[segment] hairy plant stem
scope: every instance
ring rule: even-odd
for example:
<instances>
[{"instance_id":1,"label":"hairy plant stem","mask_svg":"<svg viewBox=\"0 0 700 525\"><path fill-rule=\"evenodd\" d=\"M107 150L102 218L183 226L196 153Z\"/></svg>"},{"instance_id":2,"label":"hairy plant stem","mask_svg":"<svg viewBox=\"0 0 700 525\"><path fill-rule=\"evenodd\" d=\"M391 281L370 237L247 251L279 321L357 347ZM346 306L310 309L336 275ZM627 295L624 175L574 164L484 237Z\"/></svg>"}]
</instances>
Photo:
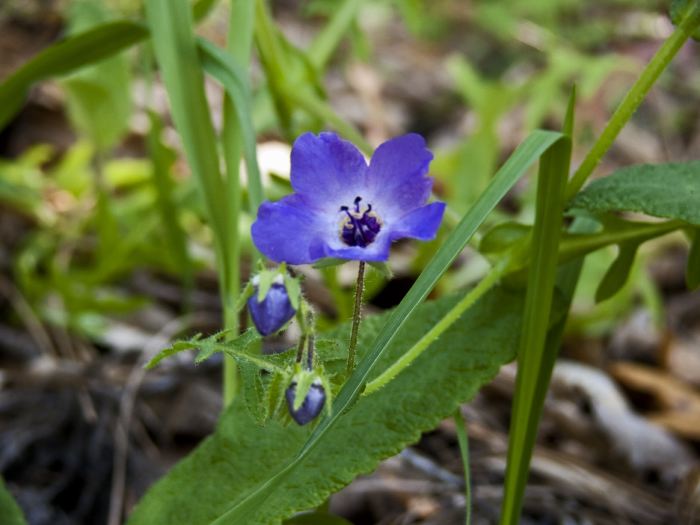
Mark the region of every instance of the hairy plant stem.
<instances>
[{"instance_id":1,"label":"hairy plant stem","mask_svg":"<svg viewBox=\"0 0 700 525\"><path fill-rule=\"evenodd\" d=\"M302 333L299 340L297 347L296 359L295 362L297 363L301 363L303 359L304 350L306 345L306 341L307 337L306 334Z\"/></svg>"},{"instance_id":2,"label":"hairy plant stem","mask_svg":"<svg viewBox=\"0 0 700 525\"><path fill-rule=\"evenodd\" d=\"M355 297L350 342L348 350L348 354L346 374L348 377L353 372L355 364L355 359L358 333L361 320L361 309L363 300L365 261L360 261L359 263L357 279L355 289Z\"/></svg>"},{"instance_id":3,"label":"hairy plant stem","mask_svg":"<svg viewBox=\"0 0 700 525\"><path fill-rule=\"evenodd\" d=\"M700 7L694 4L688 11L672 34L663 44L645 68L635 83L625 96L600 135L571 179L566 190L565 201L571 199L581 188L597 166L620 132L637 110L656 81L700 23Z\"/></svg>"}]
</instances>

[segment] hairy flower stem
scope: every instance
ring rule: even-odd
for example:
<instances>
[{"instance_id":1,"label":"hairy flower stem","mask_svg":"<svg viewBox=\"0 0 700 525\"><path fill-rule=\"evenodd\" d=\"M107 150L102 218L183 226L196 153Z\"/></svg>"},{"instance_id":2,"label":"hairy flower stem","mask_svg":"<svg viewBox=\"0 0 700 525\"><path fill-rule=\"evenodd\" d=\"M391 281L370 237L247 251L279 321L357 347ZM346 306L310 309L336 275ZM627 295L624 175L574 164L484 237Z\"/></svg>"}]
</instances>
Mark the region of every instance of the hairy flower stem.
<instances>
[{"instance_id":1,"label":"hairy flower stem","mask_svg":"<svg viewBox=\"0 0 700 525\"><path fill-rule=\"evenodd\" d=\"M361 309L363 300L364 286L364 280L365 262L361 260L359 263L357 279L355 289L355 297L351 335L348 351L348 356L346 374L348 377L353 372L355 364L355 359L358 333L361 320Z\"/></svg>"},{"instance_id":2,"label":"hairy flower stem","mask_svg":"<svg viewBox=\"0 0 700 525\"><path fill-rule=\"evenodd\" d=\"M571 179L566 190L565 201L571 199L581 188L597 166L620 132L637 110L656 81L700 23L700 7L694 5L688 11L672 34L664 43L644 69L640 76L621 102L595 143Z\"/></svg>"},{"instance_id":3,"label":"hairy flower stem","mask_svg":"<svg viewBox=\"0 0 700 525\"><path fill-rule=\"evenodd\" d=\"M303 359L304 349L306 345L306 338L307 340L306 334L302 334L299 340L297 348L296 361L296 363L301 363Z\"/></svg>"}]
</instances>

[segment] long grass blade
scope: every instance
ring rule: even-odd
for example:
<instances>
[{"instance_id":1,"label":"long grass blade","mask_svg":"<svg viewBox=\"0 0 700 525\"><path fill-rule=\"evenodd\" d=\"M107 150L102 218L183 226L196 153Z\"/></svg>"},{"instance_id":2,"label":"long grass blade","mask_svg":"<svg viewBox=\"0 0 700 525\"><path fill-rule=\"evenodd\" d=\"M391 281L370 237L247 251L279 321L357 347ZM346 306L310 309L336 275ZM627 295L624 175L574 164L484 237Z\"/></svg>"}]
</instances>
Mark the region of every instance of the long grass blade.
<instances>
[{"instance_id":1,"label":"long grass blade","mask_svg":"<svg viewBox=\"0 0 700 525\"><path fill-rule=\"evenodd\" d=\"M538 179L536 214L531 246L532 251L519 351L515 398L512 412L504 496L501 523L514 525L519 522L522 500L527 479L529 464L542 406L536 404L539 397L544 395L559 346L545 345L547 336L558 262L558 250L562 227L562 208L571 155L571 139L567 136L546 152L542 157ZM571 126L564 126L569 131Z\"/></svg>"},{"instance_id":2,"label":"long grass blade","mask_svg":"<svg viewBox=\"0 0 700 525\"><path fill-rule=\"evenodd\" d=\"M186 156L205 203L210 225L213 231L223 296L228 287L229 277L228 245L230 241L229 230L234 226L227 223L228 214L225 188L220 171L215 132L209 114L209 108L204 89L204 78L193 31L192 13L186 0L147 0L145 5L147 18L152 35L153 46L163 81L168 92L173 120L182 139Z\"/></svg>"},{"instance_id":3,"label":"long grass blade","mask_svg":"<svg viewBox=\"0 0 700 525\"><path fill-rule=\"evenodd\" d=\"M126 49L148 37L148 30L141 24L125 21L119 21L103 24L85 32L68 38L47 48L17 70L0 85L0 129L2 129L21 108L30 87L35 83L54 77L67 74L77 69L100 61Z\"/></svg>"},{"instance_id":4,"label":"long grass blade","mask_svg":"<svg viewBox=\"0 0 700 525\"><path fill-rule=\"evenodd\" d=\"M256 212L263 199L263 191L259 167L257 163L255 134L251 110L251 96L245 73L232 57L216 46L201 37L198 42L202 64L207 73L219 81L234 102L233 106L241 131L243 146L243 154L248 172L249 182L248 192L249 200L249 208L252 214Z\"/></svg>"},{"instance_id":5,"label":"long grass blade","mask_svg":"<svg viewBox=\"0 0 700 525\"><path fill-rule=\"evenodd\" d=\"M320 71L323 68L337 47L341 39L353 22L360 7L365 0L345 0L339 8L334 13L330 20L314 39L308 49L307 53L310 60Z\"/></svg>"},{"instance_id":6,"label":"long grass blade","mask_svg":"<svg viewBox=\"0 0 700 525\"><path fill-rule=\"evenodd\" d=\"M333 414L321 421L295 458L274 476L238 501L226 512L210 523L217 525L244 523L249 512L257 507L265 498L290 472L303 462L305 458L342 415L345 410L349 409L361 393L379 358L404 325L409 321L417 308L463 249L491 211L515 183L540 156L563 137L559 132L535 131L517 149L495 176L488 187L447 239L393 313L375 340L366 358L361 361L340 392L333 406Z\"/></svg>"},{"instance_id":7,"label":"long grass blade","mask_svg":"<svg viewBox=\"0 0 700 525\"><path fill-rule=\"evenodd\" d=\"M229 247L229 279L227 292L224 298L224 326L235 337L239 331L239 313L234 303L240 292L240 266L241 244L238 228L242 203L242 192L239 168L246 132L248 139L255 143L254 131L251 125L244 129L240 116L250 105L249 97L234 99L230 90L224 90L223 128L221 135L222 148L226 169L226 189L228 206L228 222L236 228ZM250 59L254 27L254 4L247 0L235 0L231 3L227 49L232 61L238 65L243 76ZM233 401L237 389L238 367L232 356L224 356L223 367L223 399L225 408ZM237 83L244 87L247 86L246 75ZM254 183L260 185L256 163ZM250 116L247 117L246 123L250 124ZM237 107L243 108L237 111Z\"/></svg>"}]
</instances>

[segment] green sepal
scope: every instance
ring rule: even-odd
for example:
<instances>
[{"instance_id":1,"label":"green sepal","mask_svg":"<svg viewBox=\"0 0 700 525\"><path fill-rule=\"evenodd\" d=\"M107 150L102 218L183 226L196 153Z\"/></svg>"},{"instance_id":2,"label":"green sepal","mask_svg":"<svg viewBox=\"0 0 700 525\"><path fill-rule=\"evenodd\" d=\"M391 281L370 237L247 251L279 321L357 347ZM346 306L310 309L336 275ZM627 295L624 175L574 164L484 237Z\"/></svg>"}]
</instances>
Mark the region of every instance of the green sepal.
<instances>
[{"instance_id":1,"label":"green sepal","mask_svg":"<svg viewBox=\"0 0 700 525\"><path fill-rule=\"evenodd\" d=\"M338 266L349 262L349 259L331 258L324 258L315 262L312 266L313 268L320 269Z\"/></svg>"},{"instance_id":2,"label":"green sepal","mask_svg":"<svg viewBox=\"0 0 700 525\"><path fill-rule=\"evenodd\" d=\"M301 286L299 278L291 276L289 273L285 272L283 275L285 288L286 288L289 300L294 310L299 311L300 307L301 299Z\"/></svg>"},{"instance_id":3,"label":"green sepal","mask_svg":"<svg viewBox=\"0 0 700 525\"><path fill-rule=\"evenodd\" d=\"M368 262L369 266L376 270L380 274L383 279L389 280L393 278L393 273L388 263L380 261L374 261L372 262Z\"/></svg>"},{"instance_id":4,"label":"green sepal","mask_svg":"<svg viewBox=\"0 0 700 525\"><path fill-rule=\"evenodd\" d=\"M296 366L297 371L294 376L293 380L297 383L295 392L295 396L293 404L293 410L296 411L300 409L314 381L319 378L316 370L306 370L298 364Z\"/></svg>"},{"instance_id":5,"label":"green sepal","mask_svg":"<svg viewBox=\"0 0 700 525\"><path fill-rule=\"evenodd\" d=\"M250 281L249 281L239 295L236 301L234 308L236 313L239 313L246 305L248 300L254 293L254 287Z\"/></svg>"},{"instance_id":6,"label":"green sepal","mask_svg":"<svg viewBox=\"0 0 700 525\"><path fill-rule=\"evenodd\" d=\"M259 279L257 286L257 301L261 302L264 300L278 275L279 275L279 271L276 267L275 269L271 270L266 269L258 273L256 277Z\"/></svg>"}]
</instances>

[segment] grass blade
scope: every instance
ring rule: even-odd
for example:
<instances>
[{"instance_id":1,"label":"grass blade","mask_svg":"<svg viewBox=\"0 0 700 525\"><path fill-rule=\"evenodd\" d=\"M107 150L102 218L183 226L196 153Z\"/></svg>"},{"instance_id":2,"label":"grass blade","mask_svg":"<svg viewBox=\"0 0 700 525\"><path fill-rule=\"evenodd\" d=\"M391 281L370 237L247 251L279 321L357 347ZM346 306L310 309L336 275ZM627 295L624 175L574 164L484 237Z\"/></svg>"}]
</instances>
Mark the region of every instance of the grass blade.
<instances>
[{"instance_id":1,"label":"grass blade","mask_svg":"<svg viewBox=\"0 0 700 525\"><path fill-rule=\"evenodd\" d=\"M0 85L0 129L2 129L21 108L30 87L35 83L56 76L64 75L87 65L93 64L124 50L148 37L148 30L142 24L126 21L118 21L100 25L85 32L68 38L47 48L21 67Z\"/></svg>"},{"instance_id":2,"label":"grass blade","mask_svg":"<svg viewBox=\"0 0 700 525\"><path fill-rule=\"evenodd\" d=\"M518 370L509 437L508 457L501 523L514 525L519 522L523 496L531 454L542 408L539 397L543 399L559 345L546 345L558 260L558 249L562 226L562 207L571 154L571 139L567 136L542 155L538 180L536 214L531 246L532 252L518 359Z\"/></svg>"},{"instance_id":3,"label":"grass blade","mask_svg":"<svg viewBox=\"0 0 700 525\"><path fill-rule=\"evenodd\" d=\"M238 501L226 512L210 523L217 525L245 522L246 516L264 500L267 493L271 492L290 472L298 466L342 415L356 400L361 393L379 357L405 324L409 321L417 308L463 249L488 215L513 185L542 154L563 137L559 132L534 131L518 148L494 177L491 183L441 247L386 323L372 345L366 358L361 361L338 395L333 407L333 415L323 419L294 459L271 478Z\"/></svg>"},{"instance_id":4,"label":"grass blade","mask_svg":"<svg viewBox=\"0 0 700 525\"><path fill-rule=\"evenodd\" d=\"M229 279L227 292L224 301L224 326L236 336L239 331L239 312L234 303L240 292L240 263L241 245L238 228L242 203L242 192L239 168L244 144L246 140L255 146L255 137L250 115L242 119L243 112L250 106L250 99L244 89L247 85L244 66L249 64L254 30L254 4L247 0L234 0L230 8L228 51L232 61L240 67L242 77L238 83L241 87L242 95L229 89L224 91L223 127L221 135L222 148L226 169L226 187L228 206L228 222L237 228L229 246ZM224 356L223 379L223 399L225 408L233 401L237 389L238 375L238 367L232 356ZM247 157L249 164L249 179L262 195L260 179L255 158L250 160L250 151ZM249 199L251 206L254 199Z\"/></svg>"},{"instance_id":5,"label":"grass blade","mask_svg":"<svg viewBox=\"0 0 700 525\"><path fill-rule=\"evenodd\" d=\"M205 203L209 221L213 232L223 298L228 287L229 275L228 246L230 242L229 230L233 225L228 224L228 206L225 188L220 171L216 137L209 113L209 108L204 89L204 78L193 31L192 13L186 0L146 0L146 13L152 35L153 46L163 81L168 92L173 120L182 140L186 156Z\"/></svg>"},{"instance_id":6,"label":"grass blade","mask_svg":"<svg viewBox=\"0 0 700 525\"><path fill-rule=\"evenodd\" d=\"M179 221L178 212L174 197L174 182L171 177L170 172L175 160L175 154L161 142L161 137L163 126L161 118L153 111L149 112L150 128L147 137L147 149L152 162L153 182L156 191L157 203L167 242L169 247L168 252L171 256L175 267L182 277L185 294L186 309L189 309L189 305L194 282L193 264L188 251L186 234Z\"/></svg>"},{"instance_id":7,"label":"grass blade","mask_svg":"<svg viewBox=\"0 0 700 525\"><path fill-rule=\"evenodd\" d=\"M312 42L307 52L310 60L320 71L323 68L337 47L340 40L346 32L352 23L360 7L365 0L345 0L341 6L337 9L330 20L319 33Z\"/></svg>"},{"instance_id":8,"label":"grass blade","mask_svg":"<svg viewBox=\"0 0 700 525\"><path fill-rule=\"evenodd\" d=\"M257 163L255 134L251 110L251 97L245 74L242 69L233 58L207 40L200 38L198 42L202 64L207 73L220 82L233 101L233 107L238 119L238 124L241 130L243 146L243 154L248 171L249 181L249 208L254 216L263 199L263 191L259 168Z\"/></svg>"}]
</instances>

